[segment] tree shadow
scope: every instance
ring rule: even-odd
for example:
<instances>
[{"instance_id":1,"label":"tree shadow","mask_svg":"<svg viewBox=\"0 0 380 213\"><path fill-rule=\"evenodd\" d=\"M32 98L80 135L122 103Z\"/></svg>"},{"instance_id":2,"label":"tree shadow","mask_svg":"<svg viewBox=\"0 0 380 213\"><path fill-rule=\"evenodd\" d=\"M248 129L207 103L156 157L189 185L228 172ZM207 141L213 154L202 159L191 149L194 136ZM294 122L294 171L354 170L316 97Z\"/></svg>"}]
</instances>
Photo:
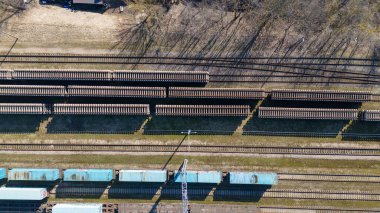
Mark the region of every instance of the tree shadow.
<instances>
[{"instance_id":1,"label":"tree shadow","mask_svg":"<svg viewBox=\"0 0 380 213\"><path fill-rule=\"evenodd\" d=\"M109 194L108 197L114 199L130 198L131 199L146 199L151 200L157 193L157 192L163 184L161 183L147 183L131 182L125 183L119 182L115 182L111 187L109 190Z\"/></svg>"},{"instance_id":2,"label":"tree shadow","mask_svg":"<svg viewBox=\"0 0 380 213\"><path fill-rule=\"evenodd\" d=\"M134 116L104 115L55 115L52 120L47 127L47 133L62 133L85 134L89 133L104 134L131 134L137 131L148 117L144 116Z\"/></svg>"},{"instance_id":3,"label":"tree shadow","mask_svg":"<svg viewBox=\"0 0 380 213\"><path fill-rule=\"evenodd\" d=\"M103 194L107 188L109 184L108 182L69 182L65 182L59 183L57 188L56 189L56 197L59 198L86 198L97 199L101 198Z\"/></svg>"},{"instance_id":4,"label":"tree shadow","mask_svg":"<svg viewBox=\"0 0 380 213\"><path fill-rule=\"evenodd\" d=\"M380 122L360 121L355 121L343 132L342 137L343 135L343 140L352 141L380 141Z\"/></svg>"},{"instance_id":5,"label":"tree shadow","mask_svg":"<svg viewBox=\"0 0 380 213\"><path fill-rule=\"evenodd\" d=\"M0 120L4 121L0 123L0 133L10 134L13 133L19 133L17 134L26 133L35 133L39 128L40 124L42 121L47 119L47 116L43 115L23 115L4 114L0 115Z\"/></svg>"},{"instance_id":6,"label":"tree shadow","mask_svg":"<svg viewBox=\"0 0 380 213\"><path fill-rule=\"evenodd\" d=\"M144 134L185 134L190 128L193 132L193 134L201 134L224 135L232 135L242 122L245 117L201 117L179 116L153 116L153 118L148 122L144 128Z\"/></svg>"}]
</instances>

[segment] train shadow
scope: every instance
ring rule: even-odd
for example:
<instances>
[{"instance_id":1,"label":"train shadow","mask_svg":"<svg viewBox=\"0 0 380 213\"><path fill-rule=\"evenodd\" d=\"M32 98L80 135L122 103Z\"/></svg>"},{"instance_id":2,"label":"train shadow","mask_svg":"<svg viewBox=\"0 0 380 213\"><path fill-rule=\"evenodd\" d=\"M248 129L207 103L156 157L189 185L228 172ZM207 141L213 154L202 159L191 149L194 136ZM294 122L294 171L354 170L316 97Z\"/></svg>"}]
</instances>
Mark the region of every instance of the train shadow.
<instances>
[{"instance_id":1,"label":"train shadow","mask_svg":"<svg viewBox=\"0 0 380 213\"><path fill-rule=\"evenodd\" d=\"M15 212L42 212L41 206L45 201L23 201L7 200L3 200L1 201L0 202L0 212L8 212L6 213Z\"/></svg>"},{"instance_id":2,"label":"train shadow","mask_svg":"<svg viewBox=\"0 0 380 213\"><path fill-rule=\"evenodd\" d=\"M186 116L153 116L145 126L144 129L144 134L185 134L188 130L192 130L194 134L223 135L232 135L235 131L241 124L245 117L212 117L202 116L198 117Z\"/></svg>"},{"instance_id":3,"label":"train shadow","mask_svg":"<svg viewBox=\"0 0 380 213\"><path fill-rule=\"evenodd\" d=\"M161 183L139 183L135 182L131 183L126 183L116 182L110 187L108 196L111 200L111 198L119 199L123 198L138 199L147 199L151 200L157 193L160 188L161 188L163 184Z\"/></svg>"},{"instance_id":4,"label":"train shadow","mask_svg":"<svg viewBox=\"0 0 380 213\"><path fill-rule=\"evenodd\" d=\"M61 97L55 97L33 96L0 96L0 103L55 103L64 102L66 101L65 98Z\"/></svg>"},{"instance_id":5,"label":"train shadow","mask_svg":"<svg viewBox=\"0 0 380 213\"><path fill-rule=\"evenodd\" d=\"M259 118L256 111L254 116L247 122L243 129L243 135L253 135L276 136L289 136L312 137L336 137L348 122L344 120L313 120L291 119L275 119Z\"/></svg>"},{"instance_id":6,"label":"train shadow","mask_svg":"<svg viewBox=\"0 0 380 213\"><path fill-rule=\"evenodd\" d=\"M380 122L359 121L353 121L353 123L343 132L342 137L343 135L343 140L350 141L380 141Z\"/></svg>"},{"instance_id":7,"label":"train shadow","mask_svg":"<svg viewBox=\"0 0 380 213\"><path fill-rule=\"evenodd\" d=\"M102 197L106 190L109 184L108 182L61 182L63 183L59 183L56 189L56 198L85 198L98 199Z\"/></svg>"},{"instance_id":8,"label":"train shadow","mask_svg":"<svg viewBox=\"0 0 380 213\"><path fill-rule=\"evenodd\" d=\"M201 184L197 183L197 184L188 183L187 186L188 199L191 200L201 200L199 201L205 200L209 196L216 184ZM165 188L162 189L161 194L161 199L176 200L183 198L182 197L181 183L175 183L171 182L166 185Z\"/></svg>"},{"instance_id":9,"label":"train shadow","mask_svg":"<svg viewBox=\"0 0 380 213\"><path fill-rule=\"evenodd\" d=\"M0 122L0 133L9 134L15 133L17 134L30 133L34 133L39 130L40 123L48 118L47 116L43 115L25 115L9 114L5 115L4 114L0 115L0 120L2 120L2 122Z\"/></svg>"},{"instance_id":10,"label":"train shadow","mask_svg":"<svg viewBox=\"0 0 380 213\"><path fill-rule=\"evenodd\" d=\"M262 102L261 106L264 107L274 107L295 108L323 108L344 109L356 109L361 107L362 103L356 102L338 102L318 101L294 101L288 100L290 101L280 100L272 100L271 98L267 98Z\"/></svg>"},{"instance_id":11,"label":"train shadow","mask_svg":"<svg viewBox=\"0 0 380 213\"><path fill-rule=\"evenodd\" d=\"M214 201L233 201L238 202L236 201L243 202L258 202L263 196L265 192L271 188L271 185L226 185L222 184L218 186L214 192Z\"/></svg>"},{"instance_id":12,"label":"train shadow","mask_svg":"<svg viewBox=\"0 0 380 213\"><path fill-rule=\"evenodd\" d=\"M101 115L55 115L47 127L47 132L57 134L61 133L84 134L92 133L101 134L132 134L138 130L142 125L147 118L147 116L133 116Z\"/></svg>"}]
</instances>

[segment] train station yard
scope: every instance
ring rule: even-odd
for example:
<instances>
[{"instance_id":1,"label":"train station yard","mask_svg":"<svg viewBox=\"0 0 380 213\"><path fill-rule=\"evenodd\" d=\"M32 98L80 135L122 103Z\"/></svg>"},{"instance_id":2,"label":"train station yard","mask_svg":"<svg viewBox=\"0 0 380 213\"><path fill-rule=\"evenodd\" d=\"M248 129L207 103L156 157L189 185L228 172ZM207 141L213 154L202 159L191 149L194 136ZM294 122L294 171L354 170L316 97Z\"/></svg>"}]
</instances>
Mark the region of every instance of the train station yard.
<instances>
[{"instance_id":1,"label":"train station yard","mask_svg":"<svg viewBox=\"0 0 380 213\"><path fill-rule=\"evenodd\" d=\"M113 212L380 212L380 70L379 3L368 1L359 2L343 1L320 2L312 0L307 4L302 1L283 2L275 0L263 1L126 1L120 0L16 1L0 0L0 186L0 212Z\"/></svg>"}]
</instances>

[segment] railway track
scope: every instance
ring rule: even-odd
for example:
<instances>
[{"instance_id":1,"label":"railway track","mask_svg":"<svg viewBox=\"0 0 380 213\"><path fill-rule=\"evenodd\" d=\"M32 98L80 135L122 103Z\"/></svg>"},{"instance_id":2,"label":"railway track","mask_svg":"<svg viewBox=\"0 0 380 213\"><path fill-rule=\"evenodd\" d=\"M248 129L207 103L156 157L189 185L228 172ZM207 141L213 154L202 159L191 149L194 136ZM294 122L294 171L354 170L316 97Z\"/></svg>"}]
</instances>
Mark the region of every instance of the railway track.
<instances>
[{"instance_id":1,"label":"railway track","mask_svg":"<svg viewBox=\"0 0 380 213\"><path fill-rule=\"evenodd\" d=\"M302 84L310 83L310 80L300 80L304 78L317 78L327 80L331 84L380 84L380 75L376 74L343 70L333 70L320 67L333 67L334 69L339 66L346 66L378 67L379 61L371 59L327 58L207 58L185 57L133 57L118 55L80 55L58 54L35 54L29 55L13 54L11 55L0 55L0 61L3 63L53 63L76 64L80 63L85 64L143 64L160 65L212 67L220 68L237 69L248 71L271 73L268 75L257 75L258 78L265 78L258 80L254 79L246 80L240 80L247 76L235 74L234 77L229 76L228 78L238 78L236 79L227 79L221 80L216 76L211 76L210 82L248 82L285 83L298 83ZM287 80L271 80L278 73L296 75L299 79L294 80L294 76L287 77ZM282 68L294 70L301 70L302 72L289 71L277 69ZM326 83L328 82L319 80L317 83ZM334 79L339 82L330 81ZM272 60L279 62L269 62ZM313 79L314 84L317 80ZM315 60L319 61L316 64ZM261 68L266 66L266 69Z\"/></svg>"},{"instance_id":2,"label":"railway track","mask_svg":"<svg viewBox=\"0 0 380 213\"><path fill-rule=\"evenodd\" d=\"M347 200L368 201L380 201L380 193L368 192L345 191L341 191L319 190L288 190L270 189L264 193L262 198L276 198L299 199L311 199L334 200Z\"/></svg>"},{"instance_id":3,"label":"railway track","mask_svg":"<svg viewBox=\"0 0 380 213\"><path fill-rule=\"evenodd\" d=\"M327 200L339 200L362 201L380 201L380 193L376 192L354 191L344 191L322 190L278 189L260 189L221 187L216 187L214 190L209 187L203 187L193 186L187 190L190 197L214 197L214 199L221 200L234 198L238 198L241 200L248 199L248 200L264 198L300 199ZM103 196L119 197L128 196L149 194L151 196L171 198L181 198L181 192L178 186L159 189L155 187L136 187L114 187L109 190L104 190ZM62 188L60 192L53 191L49 193L52 196L57 196L57 193L61 193L65 196L79 194L83 195L92 193L91 188L95 191L101 191L103 187L95 188L72 186L73 187Z\"/></svg>"},{"instance_id":4,"label":"railway track","mask_svg":"<svg viewBox=\"0 0 380 213\"><path fill-rule=\"evenodd\" d=\"M304 213L308 213L331 212L329 213L356 212L354 213L363 212L370 213L375 212L379 212L379 210L363 209L354 209L327 207L292 206L261 206L256 209L256 205L239 205L231 207L230 205L214 205L207 207L207 205L197 204L191 204L193 211L198 212L204 211L206 209L211 208L215 209L220 212L226 210L240 212L244 211L254 212L258 211L264 213L296 213L300 212ZM132 203L124 204L111 203L103 204L103 212L114 213L116 210L120 213L124 213L123 209L127 211L130 209L142 209L141 212L150 212L153 207L154 209L154 204L136 204ZM160 204L156 207L157 213L161 213L175 210L179 212L180 210L180 203L175 204ZM52 207L57 203L50 203L50 202L46 204L46 213L51 213ZM142 210L143 209L147 211Z\"/></svg>"},{"instance_id":5,"label":"railway track","mask_svg":"<svg viewBox=\"0 0 380 213\"><path fill-rule=\"evenodd\" d=\"M242 146L213 146L193 145L190 147L186 146L168 145L126 145L92 144L18 144L0 144L0 151L71 151L94 152L171 152L207 153L227 153L256 154L282 154L305 155L327 155L350 156L380 156L380 149L367 149L359 148L361 149L349 148L302 148L296 147L292 148L288 147L264 147Z\"/></svg>"},{"instance_id":6,"label":"railway track","mask_svg":"<svg viewBox=\"0 0 380 213\"><path fill-rule=\"evenodd\" d=\"M315 65L321 66L326 65L335 66L339 65L344 66L344 65L357 66L375 66L380 62L378 59L356 58L336 58L314 57L252 57L242 58L220 57L216 58L206 57L175 57L167 56L163 57L149 56L132 56L112 54L83 55L73 54L10 54L4 55L3 53L0 57L4 63L32 62L39 63L53 62L56 63L62 62L63 63L132 63L138 61L151 60L178 60L197 61L216 62L220 61L225 62L238 62L251 63L282 64L286 65L300 63L310 66Z\"/></svg>"},{"instance_id":7,"label":"railway track","mask_svg":"<svg viewBox=\"0 0 380 213\"><path fill-rule=\"evenodd\" d=\"M272 206L261 206L260 208L260 212L263 213L280 213L278 212L285 213L324 213L328 212L331 213L345 213L349 212L360 213L358 212L372 213L379 212L379 210L372 209L347 209L339 208L319 207L310 207L304 206L306 207L300 207Z\"/></svg>"},{"instance_id":8,"label":"railway track","mask_svg":"<svg viewBox=\"0 0 380 213\"><path fill-rule=\"evenodd\" d=\"M279 180L282 181L312 181L333 182L356 182L375 183L380 183L380 176L370 175L355 175L333 174L304 174L284 173L277 173L279 176Z\"/></svg>"}]
</instances>

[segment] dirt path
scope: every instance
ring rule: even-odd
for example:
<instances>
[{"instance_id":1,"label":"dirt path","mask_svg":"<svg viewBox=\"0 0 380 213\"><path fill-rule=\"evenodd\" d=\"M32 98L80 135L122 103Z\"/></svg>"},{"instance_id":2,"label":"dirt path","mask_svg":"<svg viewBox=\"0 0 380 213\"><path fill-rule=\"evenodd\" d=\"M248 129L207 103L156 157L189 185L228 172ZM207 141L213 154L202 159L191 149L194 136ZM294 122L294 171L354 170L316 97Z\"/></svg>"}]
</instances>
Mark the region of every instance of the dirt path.
<instances>
[{"instance_id":1,"label":"dirt path","mask_svg":"<svg viewBox=\"0 0 380 213\"><path fill-rule=\"evenodd\" d=\"M48 5L40 5L34 2L28 9L19 15L12 17L4 28L5 31L19 39L12 52L34 52L38 53L47 52L55 53L60 52L74 52L79 54L106 53L111 51L112 44L117 41L118 31L121 26L128 24L130 20L134 21L134 16L125 13L121 15L117 14L102 14L94 12L82 12L73 11L61 7ZM9 47L9 41L1 44L0 51L7 51Z\"/></svg>"}]
</instances>

